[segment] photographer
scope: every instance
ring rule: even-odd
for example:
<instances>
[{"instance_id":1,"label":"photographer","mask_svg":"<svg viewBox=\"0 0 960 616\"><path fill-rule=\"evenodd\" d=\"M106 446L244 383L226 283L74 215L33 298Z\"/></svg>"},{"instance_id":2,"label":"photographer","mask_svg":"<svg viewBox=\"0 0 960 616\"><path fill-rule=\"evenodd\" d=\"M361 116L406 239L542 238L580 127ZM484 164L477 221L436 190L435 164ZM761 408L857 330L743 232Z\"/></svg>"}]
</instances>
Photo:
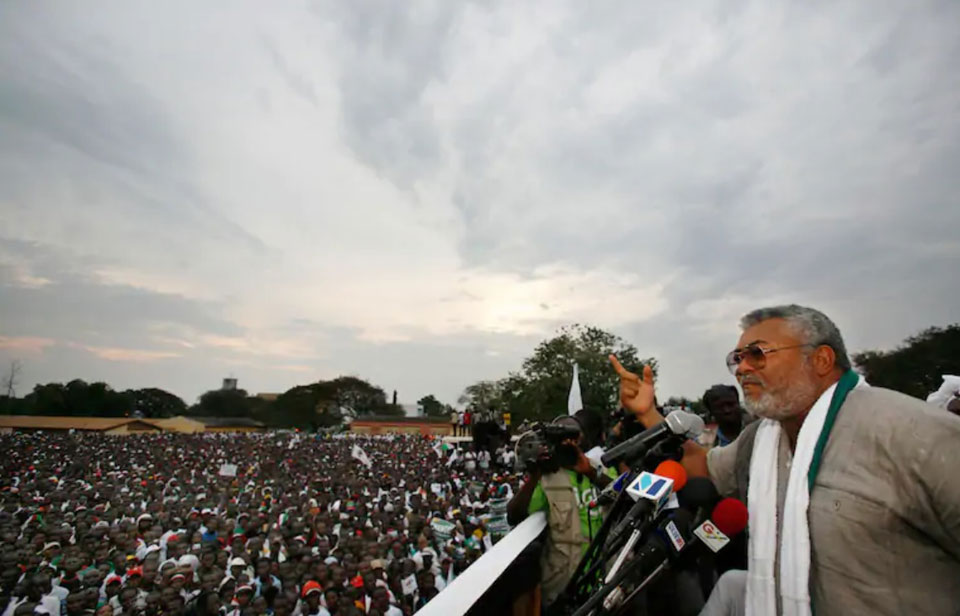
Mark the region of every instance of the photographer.
<instances>
[{"instance_id":1,"label":"photographer","mask_svg":"<svg viewBox=\"0 0 960 616\"><path fill-rule=\"evenodd\" d=\"M542 603L548 607L563 590L575 571L583 553L602 523L602 515L599 509L590 507L590 503L596 498L598 491L611 482L611 478L594 468L583 452L596 445L588 434L602 434L602 430L592 429L599 421L593 413L584 410L571 417L561 417L548 427L561 426L569 429L571 438L567 438L553 447L541 446L536 463L527 468L529 477L507 506L508 522L512 525L518 524L529 515L538 511L546 511L548 519L546 542L541 558Z\"/></svg>"}]
</instances>

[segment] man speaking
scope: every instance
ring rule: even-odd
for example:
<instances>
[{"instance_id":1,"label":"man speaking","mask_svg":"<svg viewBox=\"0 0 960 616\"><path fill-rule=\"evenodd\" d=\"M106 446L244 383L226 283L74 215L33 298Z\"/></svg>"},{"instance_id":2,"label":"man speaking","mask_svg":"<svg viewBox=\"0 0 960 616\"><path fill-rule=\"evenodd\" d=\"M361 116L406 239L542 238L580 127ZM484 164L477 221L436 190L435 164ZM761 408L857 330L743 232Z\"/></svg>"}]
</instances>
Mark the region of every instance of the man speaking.
<instances>
[{"instance_id":1,"label":"man speaking","mask_svg":"<svg viewBox=\"0 0 960 616\"><path fill-rule=\"evenodd\" d=\"M739 590L723 583L717 585L734 598L726 610L754 616L784 615L921 614L956 614L960 604L960 454L960 419L921 401L893 391L870 387L852 370L840 332L829 318L815 309L792 305L755 310L742 318L740 341L725 361L742 387L746 409L763 419L747 426L729 446L706 451L691 441L685 443L682 463L690 476L709 476L722 494L748 502L750 525L748 572L730 578L741 582ZM620 378L621 401L647 428L663 420L655 408L652 373L647 366L642 377L627 371L611 356ZM703 613L719 613L713 596Z\"/></svg>"}]
</instances>

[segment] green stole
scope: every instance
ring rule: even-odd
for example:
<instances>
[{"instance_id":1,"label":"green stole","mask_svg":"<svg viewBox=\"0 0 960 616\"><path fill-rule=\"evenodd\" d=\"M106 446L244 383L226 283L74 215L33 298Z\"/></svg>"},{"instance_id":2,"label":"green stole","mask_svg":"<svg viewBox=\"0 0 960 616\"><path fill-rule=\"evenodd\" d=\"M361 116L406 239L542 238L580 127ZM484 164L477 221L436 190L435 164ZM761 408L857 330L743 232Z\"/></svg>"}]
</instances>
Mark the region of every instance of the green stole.
<instances>
[{"instance_id":1,"label":"green stole","mask_svg":"<svg viewBox=\"0 0 960 616\"><path fill-rule=\"evenodd\" d=\"M822 463L823 454L836 420L839 411L850 391L854 389L860 378L853 370L847 370L838 381L832 396L822 429L818 438L808 472L808 491L812 492L814 485Z\"/></svg>"}]
</instances>

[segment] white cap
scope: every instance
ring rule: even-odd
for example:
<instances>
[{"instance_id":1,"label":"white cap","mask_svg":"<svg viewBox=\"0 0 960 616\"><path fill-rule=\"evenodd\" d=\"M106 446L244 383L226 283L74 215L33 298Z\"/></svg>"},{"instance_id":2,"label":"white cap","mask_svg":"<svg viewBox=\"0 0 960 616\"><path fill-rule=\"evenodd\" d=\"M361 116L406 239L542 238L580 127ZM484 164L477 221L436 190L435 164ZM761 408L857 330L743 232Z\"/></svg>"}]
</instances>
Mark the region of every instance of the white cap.
<instances>
[{"instance_id":1,"label":"white cap","mask_svg":"<svg viewBox=\"0 0 960 616\"><path fill-rule=\"evenodd\" d=\"M240 566L244 567L248 566L246 562L243 558L237 557L230 559L228 567Z\"/></svg>"},{"instance_id":2,"label":"white cap","mask_svg":"<svg viewBox=\"0 0 960 616\"><path fill-rule=\"evenodd\" d=\"M199 566L199 559L195 555L191 554L186 554L181 556L178 562L179 566L189 566L195 572Z\"/></svg>"},{"instance_id":3,"label":"white cap","mask_svg":"<svg viewBox=\"0 0 960 616\"><path fill-rule=\"evenodd\" d=\"M41 554L46 551L53 548L60 548L61 546L59 542L55 541L53 541L45 544L40 552Z\"/></svg>"}]
</instances>

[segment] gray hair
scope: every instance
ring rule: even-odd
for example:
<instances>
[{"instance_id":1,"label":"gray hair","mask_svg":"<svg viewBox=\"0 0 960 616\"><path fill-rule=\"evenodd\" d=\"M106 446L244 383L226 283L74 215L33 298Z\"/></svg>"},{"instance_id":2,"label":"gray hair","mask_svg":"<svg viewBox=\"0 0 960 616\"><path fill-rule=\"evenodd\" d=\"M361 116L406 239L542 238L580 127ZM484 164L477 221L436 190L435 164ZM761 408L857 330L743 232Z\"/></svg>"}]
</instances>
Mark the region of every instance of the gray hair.
<instances>
[{"instance_id":1,"label":"gray hair","mask_svg":"<svg viewBox=\"0 0 960 616\"><path fill-rule=\"evenodd\" d=\"M807 344L818 346L824 345L830 347L836 356L835 366L845 371L852 368L845 345L839 330L832 320L820 311L812 308L792 304L761 308L750 312L741 318L740 327L744 330L759 323L772 319L782 319L786 321L794 332Z\"/></svg>"}]
</instances>

